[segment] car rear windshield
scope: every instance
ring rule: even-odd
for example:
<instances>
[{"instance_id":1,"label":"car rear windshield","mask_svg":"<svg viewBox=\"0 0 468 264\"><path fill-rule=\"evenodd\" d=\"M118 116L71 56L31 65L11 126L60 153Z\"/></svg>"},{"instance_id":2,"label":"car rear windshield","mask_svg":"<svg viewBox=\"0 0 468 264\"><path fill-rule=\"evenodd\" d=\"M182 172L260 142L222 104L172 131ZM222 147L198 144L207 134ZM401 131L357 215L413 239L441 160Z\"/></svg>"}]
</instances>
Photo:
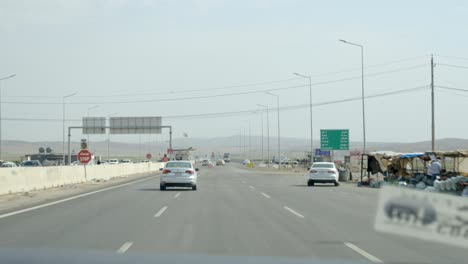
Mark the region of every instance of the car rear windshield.
<instances>
[{"instance_id":1,"label":"car rear windshield","mask_svg":"<svg viewBox=\"0 0 468 264\"><path fill-rule=\"evenodd\" d=\"M313 166L311 167L316 168L334 168L334 165L332 164L313 164Z\"/></svg>"},{"instance_id":2,"label":"car rear windshield","mask_svg":"<svg viewBox=\"0 0 468 264\"><path fill-rule=\"evenodd\" d=\"M166 164L166 168L192 168L191 163L187 162L170 162Z\"/></svg>"}]
</instances>

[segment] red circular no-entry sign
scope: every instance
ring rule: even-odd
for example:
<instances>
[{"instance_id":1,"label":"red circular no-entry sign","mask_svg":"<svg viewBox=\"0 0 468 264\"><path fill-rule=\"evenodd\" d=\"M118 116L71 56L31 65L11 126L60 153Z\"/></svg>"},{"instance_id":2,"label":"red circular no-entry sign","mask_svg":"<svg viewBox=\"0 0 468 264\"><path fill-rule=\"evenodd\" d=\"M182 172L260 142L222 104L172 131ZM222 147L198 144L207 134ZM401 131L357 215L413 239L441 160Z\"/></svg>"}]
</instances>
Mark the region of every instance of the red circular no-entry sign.
<instances>
[{"instance_id":1,"label":"red circular no-entry sign","mask_svg":"<svg viewBox=\"0 0 468 264\"><path fill-rule=\"evenodd\" d=\"M149 152L146 156L146 157L149 161L152 157L152 156Z\"/></svg>"},{"instance_id":2,"label":"red circular no-entry sign","mask_svg":"<svg viewBox=\"0 0 468 264\"><path fill-rule=\"evenodd\" d=\"M78 153L77 157L78 161L83 164L87 164L91 161L92 157L92 153L87 150L82 150Z\"/></svg>"}]
</instances>

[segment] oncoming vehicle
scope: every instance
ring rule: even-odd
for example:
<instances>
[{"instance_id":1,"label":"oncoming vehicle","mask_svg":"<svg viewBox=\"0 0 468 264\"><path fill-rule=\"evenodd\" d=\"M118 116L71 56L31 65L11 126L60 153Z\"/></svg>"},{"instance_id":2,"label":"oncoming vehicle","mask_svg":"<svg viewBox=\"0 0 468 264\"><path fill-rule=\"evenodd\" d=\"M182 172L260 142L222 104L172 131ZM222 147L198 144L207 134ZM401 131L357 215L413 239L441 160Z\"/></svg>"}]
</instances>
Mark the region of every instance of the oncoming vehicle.
<instances>
[{"instance_id":1,"label":"oncoming vehicle","mask_svg":"<svg viewBox=\"0 0 468 264\"><path fill-rule=\"evenodd\" d=\"M224 166L225 165L225 161L221 159L220 159L216 161L216 165L219 166Z\"/></svg>"},{"instance_id":2,"label":"oncoming vehicle","mask_svg":"<svg viewBox=\"0 0 468 264\"><path fill-rule=\"evenodd\" d=\"M213 163L209 160L203 160L202 162L202 166L208 166Z\"/></svg>"},{"instance_id":3,"label":"oncoming vehicle","mask_svg":"<svg viewBox=\"0 0 468 264\"><path fill-rule=\"evenodd\" d=\"M20 163L20 167L38 167L42 166L42 165L39 160L28 160L24 161Z\"/></svg>"},{"instance_id":4,"label":"oncoming vehicle","mask_svg":"<svg viewBox=\"0 0 468 264\"><path fill-rule=\"evenodd\" d=\"M107 163L110 164L119 164L119 160L115 159L110 159L110 161L109 159Z\"/></svg>"},{"instance_id":5,"label":"oncoming vehicle","mask_svg":"<svg viewBox=\"0 0 468 264\"><path fill-rule=\"evenodd\" d=\"M334 163L330 162L316 162L311 165L312 166L309 171L307 182L308 187L309 186L314 186L315 183L332 183L336 186L340 185L339 184L338 179L338 175L339 175Z\"/></svg>"},{"instance_id":6,"label":"oncoming vehicle","mask_svg":"<svg viewBox=\"0 0 468 264\"><path fill-rule=\"evenodd\" d=\"M160 190L163 191L168 187L190 187L194 190L197 190L197 186L198 168L194 168L192 163L189 161L170 161L166 163L165 167L159 170L162 170L162 174L160 178Z\"/></svg>"},{"instance_id":7,"label":"oncoming vehicle","mask_svg":"<svg viewBox=\"0 0 468 264\"><path fill-rule=\"evenodd\" d=\"M120 160L119 163L120 164L125 164L126 163L127 164L132 163L131 160L127 159L122 159L124 160Z\"/></svg>"},{"instance_id":8,"label":"oncoming vehicle","mask_svg":"<svg viewBox=\"0 0 468 264\"><path fill-rule=\"evenodd\" d=\"M1 164L1 167L17 167L16 163L12 162L5 162Z\"/></svg>"}]
</instances>

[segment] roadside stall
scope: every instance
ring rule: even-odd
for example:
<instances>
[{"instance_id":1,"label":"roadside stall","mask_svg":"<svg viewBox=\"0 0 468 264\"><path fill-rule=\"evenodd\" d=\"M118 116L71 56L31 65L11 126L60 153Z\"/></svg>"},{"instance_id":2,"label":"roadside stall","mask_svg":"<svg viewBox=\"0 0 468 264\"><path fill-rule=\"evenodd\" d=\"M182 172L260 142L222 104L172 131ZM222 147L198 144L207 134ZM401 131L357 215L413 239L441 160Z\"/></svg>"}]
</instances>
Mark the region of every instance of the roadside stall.
<instances>
[{"instance_id":1,"label":"roadside stall","mask_svg":"<svg viewBox=\"0 0 468 264\"><path fill-rule=\"evenodd\" d=\"M367 158L367 167L361 171L361 185L367 185L378 188L385 182L388 184L392 184L429 191L458 193L463 191L468 196L468 151L464 150L460 151L447 151L411 153L398 153L385 151L373 152L365 154L362 159ZM438 174L434 180L429 174L428 167L433 160L440 160L442 169ZM364 182L362 176L365 170L368 176ZM378 180L380 173L383 177L383 181Z\"/></svg>"}]
</instances>

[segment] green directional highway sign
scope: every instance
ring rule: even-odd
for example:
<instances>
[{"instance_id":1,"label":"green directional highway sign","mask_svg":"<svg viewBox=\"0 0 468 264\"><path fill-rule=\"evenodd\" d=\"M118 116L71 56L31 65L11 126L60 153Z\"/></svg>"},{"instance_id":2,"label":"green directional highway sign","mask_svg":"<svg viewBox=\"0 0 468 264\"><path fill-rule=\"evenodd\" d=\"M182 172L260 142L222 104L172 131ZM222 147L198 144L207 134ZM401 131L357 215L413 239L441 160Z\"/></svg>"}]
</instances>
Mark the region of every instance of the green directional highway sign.
<instances>
[{"instance_id":1,"label":"green directional highway sign","mask_svg":"<svg viewBox=\"0 0 468 264\"><path fill-rule=\"evenodd\" d=\"M321 150L349 150L349 129L328 129L326 130L321 130Z\"/></svg>"}]
</instances>

